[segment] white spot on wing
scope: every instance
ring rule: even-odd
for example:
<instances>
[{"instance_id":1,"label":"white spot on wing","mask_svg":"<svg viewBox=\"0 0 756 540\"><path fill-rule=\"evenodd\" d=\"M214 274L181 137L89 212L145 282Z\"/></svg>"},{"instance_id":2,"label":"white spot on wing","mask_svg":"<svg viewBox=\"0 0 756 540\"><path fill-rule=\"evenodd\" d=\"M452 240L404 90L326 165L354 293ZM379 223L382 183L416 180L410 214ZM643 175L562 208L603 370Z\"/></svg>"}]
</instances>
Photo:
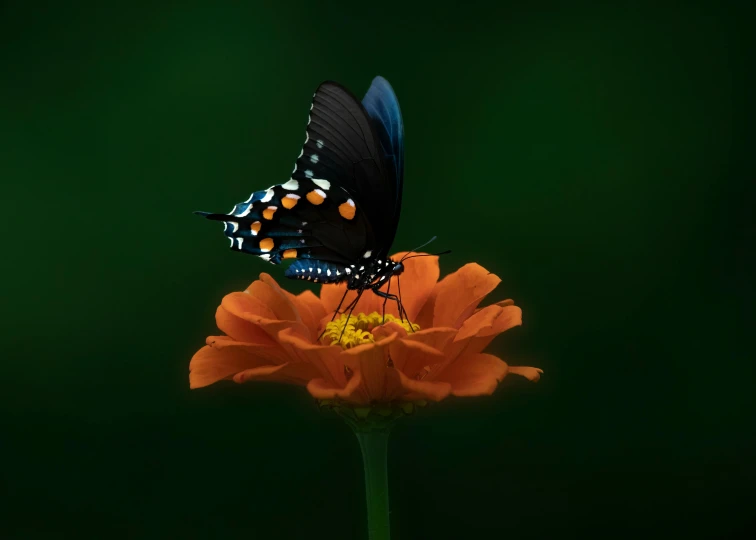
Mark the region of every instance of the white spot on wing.
<instances>
[{"instance_id":1,"label":"white spot on wing","mask_svg":"<svg viewBox=\"0 0 756 540\"><path fill-rule=\"evenodd\" d=\"M327 276L331 276L331 273L330 269L327 269Z\"/></svg>"},{"instance_id":2,"label":"white spot on wing","mask_svg":"<svg viewBox=\"0 0 756 540\"><path fill-rule=\"evenodd\" d=\"M233 248L235 240L237 239L233 238L229 238L230 242L230 247L232 247Z\"/></svg>"},{"instance_id":3,"label":"white spot on wing","mask_svg":"<svg viewBox=\"0 0 756 540\"><path fill-rule=\"evenodd\" d=\"M351 198L346 201L346 203L352 207L355 207L355 203L354 202Z\"/></svg>"},{"instance_id":4,"label":"white spot on wing","mask_svg":"<svg viewBox=\"0 0 756 540\"><path fill-rule=\"evenodd\" d=\"M327 196L325 192L323 190L319 189L315 189L314 192L320 196L325 199ZM315 182L317 182L316 180Z\"/></svg>"},{"instance_id":5,"label":"white spot on wing","mask_svg":"<svg viewBox=\"0 0 756 540\"><path fill-rule=\"evenodd\" d=\"M266 253L258 256L264 260L269 261L270 261L270 254Z\"/></svg>"},{"instance_id":6,"label":"white spot on wing","mask_svg":"<svg viewBox=\"0 0 756 540\"><path fill-rule=\"evenodd\" d=\"M237 232L239 227L237 222L226 222L226 224L231 225L232 231L230 232L234 233Z\"/></svg>"},{"instance_id":7,"label":"white spot on wing","mask_svg":"<svg viewBox=\"0 0 756 540\"><path fill-rule=\"evenodd\" d=\"M319 159L320 158L316 155L318 154L312 154L310 158L311 162L314 163L318 163Z\"/></svg>"},{"instance_id":8,"label":"white spot on wing","mask_svg":"<svg viewBox=\"0 0 756 540\"><path fill-rule=\"evenodd\" d=\"M313 174L313 171L308 169L304 171L305 176L308 178L312 178Z\"/></svg>"},{"instance_id":9,"label":"white spot on wing","mask_svg":"<svg viewBox=\"0 0 756 540\"><path fill-rule=\"evenodd\" d=\"M293 190L297 190L299 187L298 181L294 179L291 179L281 186L284 189L292 191Z\"/></svg>"},{"instance_id":10,"label":"white spot on wing","mask_svg":"<svg viewBox=\"0 0 756 540\"><path fill-rule=\"evenodd\" d=\"M238 213L238 217L246 217L252 210L253 206L251 203L244 211L239 214Z\"/></svg>"},{"instance_id":11,"label":"white spot on wing","mask_svg":"<svg viewBox=\"0 0 756 540\"><path fill-rule=\"evenodd\" d=\"M238 237L240 238L236 238L238 246L237 244L237 246L240 251L242 249L243 239L242 237Z\"/></svg>"},{"instance_id":12,"label":"white spot on wing","mask_svg":"<svg viewBox=\"0 0 756 540\"><path fill-rule=\"evenodd\" d=\"M324 144L322 140L318 139L317 141L316 139L316 145L318 149L323 148Z\"/></svg>"},{"instance_id":13,"label":"white spot on wing","mask_svg":"<svg viewBox=\"0 0 756 540\"><path fill-rule=\"evenodd\" d=\"M261 202L266 203L270 201L273 197L275 193L274 193L273 189L270 188L266 190L266 194L265 195L261 200Z\"/></svg>"},{"instance_id":14,"label":"white spot on wing","mask_svg":"<svg viewBox=\"0 0 756 540\"><path fill-rule=\"evenodd\" d=\"M347 274L351 274L351 270L350 268L346 268L345 270Z\"/></svg>"},{"instance_id":15,"label":"white spot on wing","mask_svg":"<svg viewBox=\"0 0 756 540\"><path fill-rule=\"evenodd\" d=\"M364 258L368 258L372 255L372 251L369 250L365 252L363 256Z\"/></svg>"},{"instance_id":16,"label":"white spot on wing","mask_svg":"<svg viewBox=\"0 0 756 540\"><path fill-rule=\"evenodd\" d=\"M318 186L324 190L329 190L331 185L329 181L328 180L320 179L313 179L313 183L314 183Z\"/></svg>"},{"instance_id":17,"label":"white spot on wing","mask_svg":"<svg viewBox=\"0 0 756 540\"><path fill-rule=\"evenodd\" d=\"M317 268L317 273L319 274L321 273L321 269L319 268Z\"/></svg>"}]
</instances>

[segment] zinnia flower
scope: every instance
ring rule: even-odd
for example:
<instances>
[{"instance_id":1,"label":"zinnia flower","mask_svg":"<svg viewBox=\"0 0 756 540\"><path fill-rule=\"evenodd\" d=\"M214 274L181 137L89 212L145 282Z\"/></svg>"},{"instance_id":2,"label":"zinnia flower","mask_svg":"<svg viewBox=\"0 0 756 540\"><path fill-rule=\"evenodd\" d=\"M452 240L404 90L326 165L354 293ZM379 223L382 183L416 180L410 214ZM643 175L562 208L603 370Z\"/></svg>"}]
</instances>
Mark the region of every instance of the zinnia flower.
<instances>
[{"instance_id":1,"label":"zinnia flower","mask_svg":"<svg viewBox=\"0 0 756 540\"><path fill-rule=\"evenodd\" d=\"M359 406L371 404L425 400L438 401L450 395L469 396L491 394L506 374L513 373L537 382L542 371L538 368L510 366L502 360L483 351L497 335L522 323L522 311L509 299L479 309L479 303L499 284L500 279L475 263L468 264L439 281L438 259L435 255L407 259L400 280L403 305L412 324L399 318L396 303L390 300L385 303L385 320L383 314L384 299L368 291L363 294L349 320L344 313L331 320L347 285L323 285L319 297L309 291L294 295L282 289L270 275L264 273L244 291L226 294L216 312L217 327L226 335L207 337L207 344L196 353L190 362L190 387L199 388L227 378L239 383L256 380L275 381L305 386L313 397ZM397 277L391 277L390 291L398 292ZM356 296L355 290L346 295L345 307ZM401 258L405 253L397 253L394 260Z\"/></svg>"}]
</instances>

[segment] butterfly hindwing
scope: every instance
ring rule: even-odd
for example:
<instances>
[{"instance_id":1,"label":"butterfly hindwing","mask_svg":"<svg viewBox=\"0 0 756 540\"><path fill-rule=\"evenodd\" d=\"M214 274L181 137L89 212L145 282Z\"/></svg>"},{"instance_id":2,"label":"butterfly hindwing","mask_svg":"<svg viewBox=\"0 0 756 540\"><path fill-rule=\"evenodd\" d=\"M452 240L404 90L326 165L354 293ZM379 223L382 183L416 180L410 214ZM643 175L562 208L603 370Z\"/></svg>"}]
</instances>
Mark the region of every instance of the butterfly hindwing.
<instances>
[{"instance_id":1,"label":"butterfly hindwing","mask_svg":"<svg viewBox=\"0 0 756 540\"><path fill-rule=\"evenodd\" d=\"M238 204L227 214L202 214L210 219L224 222L224 232L230 239L231 249L259 256L268 261L278 265L283 259L303 258L346 263L352 260L351 253L344 253L344 246L350 246L349 252L357 253L364 246L365 228L365 218L359 216L354 202L344 190L330 186L324 181L315 181L306 178L301 180L291 179L286 183L253 193L247 201Z\"/></svg>"},{"instance_id":2,"label":"butterfly hindwing","mask_svg":"<svg viewBox=\"0 0 756 540\"><path fill-rule=\"evenodd\" d=\"M247 201L237 204L229 214L200 213L210 219L224 222L224 231L234 250L256 255L276 265L288 258L300 260L287 269L286 277L300 277L304 269L318 277L324 273L322 281L340 278L339 272L348 265L372 257L386 257L397 228L401 199L403 159L403 124L395 95L387 81L377 76L365 97L363 104L341 85L331 82L322 83L314 94L303 146L289 181L253 193Z\"/></svg>"}]
</instances>

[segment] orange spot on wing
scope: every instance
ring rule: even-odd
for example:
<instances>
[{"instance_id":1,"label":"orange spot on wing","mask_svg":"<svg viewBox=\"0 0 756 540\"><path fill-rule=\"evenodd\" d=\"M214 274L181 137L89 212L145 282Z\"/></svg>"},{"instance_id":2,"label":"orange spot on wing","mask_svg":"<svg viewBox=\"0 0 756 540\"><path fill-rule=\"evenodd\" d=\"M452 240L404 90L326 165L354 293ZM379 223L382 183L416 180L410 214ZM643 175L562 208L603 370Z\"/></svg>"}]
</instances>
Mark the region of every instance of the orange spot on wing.
<instances>
[{"instance_id":1,"label":"orange spot on wing","mask_svg":"<svg viewBox=\"0 0 756 540\"><path fill-rule=\"evenodd\" d=\"M341 216L346 219L350 220L354 218L356 210L355 206L352 200L350 198L348 201L339 205L338 209Z\"/></svg>"},{"instance_id":2,"label":"orange spot on wing","mask_svg":"<svg viewBox=\"0 0 756 540\"><path fill-rule=\"evenodd\" d=\"M273 249L274 245L274 242L272 238L265 238L260 241L259 246L260 249L265 252L268 252Z\"/></svg>"},{"instance_id":3,"label":"orange spot on wing","mask_svg":"<svg viewBox=\"0 0 756 540\"><path fill-rule=\"evenodd\" d=\"M262 212L263 218L267 220L271 220L273 219L273 215L277 209L277 207L273 206L269 206Z\"/></svg>"},{"instance_id":4,"label":"orange spot on wing","mask_svg":"<svg viewBox=\"0 0 756 540\"><path fill-rule=\"evenodd\" d=\"M297 203L299 198L299 196L291 194L285 196L282 200L282 204L286 209L290 209L294 207Z\"/></svg>"},{"instance_id":5,"label":"orange spot on wing","mask_svg":"<svg viewBox=\"0 0 756 540\"><path fill-rule=\"evenodd\" d=\"M296 258L297 254L297 250L295 249L288 249L283 252L283 258L285 259L292 258Z\"/></svg>"},{"instance_id":6,"label":"orange spot on wing","mask_svg":"<svg viewBox=\"0 0 756 540\"><path fill-rule=\"evenodd\" d=\"M308 201L314 205L318 205L322 204L325 199L323 195L321 190L316 189L308 193L306 197Z\"/></svg>"},{"instance_id":7,"label":"orange spot on wing","mask_svg":"<svg viewBox=\"0 0 756 540\"><path fill-rule=\"evenodd\" d=\"M261 223L260 221L256 221L250 225L250 229L253 233L255 236L260 231L261 227Z\"/></svg>"}]
</instances>

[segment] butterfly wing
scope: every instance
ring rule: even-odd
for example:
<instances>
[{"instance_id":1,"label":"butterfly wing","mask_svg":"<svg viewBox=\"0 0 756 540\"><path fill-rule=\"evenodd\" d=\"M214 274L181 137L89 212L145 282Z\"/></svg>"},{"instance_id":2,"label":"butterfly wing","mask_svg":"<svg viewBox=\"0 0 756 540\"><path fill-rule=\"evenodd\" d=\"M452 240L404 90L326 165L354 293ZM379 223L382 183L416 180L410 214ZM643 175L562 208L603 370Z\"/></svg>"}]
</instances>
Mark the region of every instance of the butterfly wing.
<instances>
[{"instance_id":1,"label":"butterfly wing","mask_svg":"<svg viewBox=\"0 0 756 540\"><path fill-rule=\"evenodd\" d=\"M224 232L230 239L232 249L258 255L276 265L286 258L308 258L345 265L366 257L387 252L395 230L392 220L396 201L396 186L386 163L382 143L373 122L363 106L348 90L333 82L325 82L316 90L311 108L305 142L289 181L252 194L248 200L235 206L229 214L200 213L210 219L224 222Z\"/></svg>"},{"instance_id":2,"label":"butterfly wing","mask_svg":"<svg viewBox=\"0 0 756 540\"><path fill-rule=\"evenodd\" d=\"M393 202L390 224L386 226L386 232L391 231L391 237L382 239L385 244L391 245L398 225L401 207L401 202L403 187L404 157L404 129L403 120L397 97L388 81L382 77L378 76L373 81L362 102L363 106L372 120L378 135L387 166L390 179L390 187L393 187Z\"/></svg>"}]
</instances>

